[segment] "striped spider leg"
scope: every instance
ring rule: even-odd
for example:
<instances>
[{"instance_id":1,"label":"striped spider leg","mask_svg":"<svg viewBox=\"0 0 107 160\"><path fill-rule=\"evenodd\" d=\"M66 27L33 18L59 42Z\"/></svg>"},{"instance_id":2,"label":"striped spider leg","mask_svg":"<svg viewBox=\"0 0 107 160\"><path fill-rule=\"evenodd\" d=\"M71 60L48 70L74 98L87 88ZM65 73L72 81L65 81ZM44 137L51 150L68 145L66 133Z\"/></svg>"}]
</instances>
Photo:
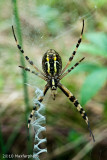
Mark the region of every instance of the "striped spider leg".
<instances>
[{"instance_id":1,"label":"striped spider leg","mask_svg":"<svg viewBox=\"0 0 107 160\"><path fill-rule=\"evenodd\" d=\"M85 121L87 123L90 134L90 136L92 136L94 143L95 141L95 139L93 134L90 128L90 126L88 118L86 113L82 107L79 103L77 99L75 97L65 86L60 83L59 82L58 86L61 90L69 99L75 106L80 113L83 118Z\"/></svg>"},{"instance_id":2,"label":"striped spider leg","mask_svg":"<svg viewBox=\"0 0 107 160\"><path fill-rule=\"evenodd\" d=\"M79 61L74 65L74 66L69 69L63 74L59 76L60 81L63 77L64 77L70 72L77 66L81 63L79 62L82 62L83 61L85 57L84 57Z\"/></svg>"},{"instance_id":3,"label":"striped spider leg","mask_svg":"<svg viewBox=\"0 0 107 160\"><path fill-rule=\"evenodd\" d=\"M46 78L38 73L39 72L31 71L30 68L22 67L24 66L18 66L23 69L24 69L24 70L29 72L37 76L46 81Z\"/></svg>"},{"instance_id":4,"label":"striped spider leg","mask_svg":"<svg viewBox=\"0 0 107 160\"><path fill-rule=\"evenodd\" d=\"M46 94L49 88L49 86L50 85L46 84L44 89L43 94L42 96L38 98L38 101L39 103L35 103L35 104L30 114L28 121L28 130L29 128L30 123L35 111L38 110L38 106L40 102L41 103L43 101L44 97Z\"/></svg>"},{"instance_id":5,"label":"striped spider leg","mask_svg":"<svg viewBox=\"0 0 107 160\"><path fill-rule=\"evenodd\" d=\"M18 48L25 58L29 63L31 65L36 69L36 71L40 72L45 78L45 75L42 71L38 69L36 65L34 65L33 61L30 60L29 57L24 55L24 51L18 43L17 40L14 29L13 25L12 28L12 30L16 44Z\"/></svg>"},{"instance_id":6,"label":"striped spider leg","mask_svg":"<svg viewBox=\"0 0 107 160\"><path fill-rule=\"evenodd\" d=\"M70 57L68 62L61 72L60 74L63 74L64 72L70 64L74 57L80 44L82 40L82 37L84 29L84 18L83 20L83 25L80 37L76 46L75 50L72 52L72 56Z\"/></svg>"}]
</instances>

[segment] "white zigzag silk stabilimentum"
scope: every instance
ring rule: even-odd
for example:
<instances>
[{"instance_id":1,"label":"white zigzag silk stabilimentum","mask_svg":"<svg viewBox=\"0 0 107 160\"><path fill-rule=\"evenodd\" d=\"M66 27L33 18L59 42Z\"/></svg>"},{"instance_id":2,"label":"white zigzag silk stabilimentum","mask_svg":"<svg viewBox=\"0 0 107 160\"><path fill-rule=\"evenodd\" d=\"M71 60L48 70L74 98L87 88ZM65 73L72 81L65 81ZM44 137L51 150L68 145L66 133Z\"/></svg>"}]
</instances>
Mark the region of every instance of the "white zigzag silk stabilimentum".
<instances>
[{"instance_id":1,"label":"white zigzag silk stabilimentum","mask_svg":"<svg viewBox=\"0 0 107 160\"><path fill-rule=\"evenodd\" d=\"M39 146L42 142L43 143L47 141L46 138L40 139L39 137L42 131L46 131L46 127L41 126L46 123L46 119L44 115L41 114L41 112L44 113L42 112L46 109L45 108L44 104L40 103L37 99L42 96L43 96L43 92L39 89L37 88L35 92L36 94L36 99L34 99L34 105L37 106L37 110L35 111L35 115L36 119L32 124L34 128L35 134L35 142L36 144L34 146L33 158L36 160L40 160L39 157L40 154L44 152L47 152L47 149L43 149L39 148Z\"/></svg>"}]
</instances>

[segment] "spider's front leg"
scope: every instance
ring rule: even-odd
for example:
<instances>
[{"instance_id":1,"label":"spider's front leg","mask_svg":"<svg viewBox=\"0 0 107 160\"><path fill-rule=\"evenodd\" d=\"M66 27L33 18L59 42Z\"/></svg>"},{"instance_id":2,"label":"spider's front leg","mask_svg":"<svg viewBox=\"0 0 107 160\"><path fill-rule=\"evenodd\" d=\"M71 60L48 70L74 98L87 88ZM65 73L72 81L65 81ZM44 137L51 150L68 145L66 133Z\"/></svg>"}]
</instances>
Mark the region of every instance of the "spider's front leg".
<instances>
[{"instance_id":1,"label":"spider's front leg","mask_svg":"<svg viewBox=\"0 0 107 160\"><path fill-rule=\"evenodd\" d=\"M13 34L17 47L21 53L22 53L25 58L29 63L31 65L36 69L36 71L40 72L45 78L45 74L35 65L34 65L33 61L30 60L28 56L25 55L24 51L20 45L19 45L15 34L14 27L12 25L12 30Z\"/></svg>"},{"instance_id":2,"label":"spider's front leg","mask_svg":"<svg viewBox=\"0 0 107 160\"><path fill-rule=\"evenodd\" d=\"M94 143L95 141L95 139L93 134L90 128L89 120L88 119L87 115L82 107L79 103L78 101L74 96L65 86L60 83L59 82L58 86L62 91L69 99L72 103L73 101L73 103L77 109L78 110L85 121L87 123L90 134L90 136L92 136Z\"/></svg>"},{"instance_id":3,"label":"spider's front leg","mask_svg":"<svg viewBox=\"0 0 107 160\"><path fill-rule=\"evenodd\" d=\"M78 41L75 49L72 53L71 57L70 57L68 62L61 72L61 76L63 74L70 64L74 57L80 44L82 40L83 30L84 32L84 18L83 21L83 25L80 37Z\"/></svg>"},{"instance_id":4,"label":"spider's front leg","mask_svg":"<svg viewBox=\"0 0 107 160\"><path fill-rule=\"evenodd\" d=\"M50 85L46 84L43 92L43 95L38 98L38 104L36 103L35 103L31 113L30 112L30 116L28 120L28 130L29 128L30 123L35 111L38 110L38 106L40 102L41 103L43 101L44 97L46 94L49 88L49 86Z\"/></svg>"}]
</instances>

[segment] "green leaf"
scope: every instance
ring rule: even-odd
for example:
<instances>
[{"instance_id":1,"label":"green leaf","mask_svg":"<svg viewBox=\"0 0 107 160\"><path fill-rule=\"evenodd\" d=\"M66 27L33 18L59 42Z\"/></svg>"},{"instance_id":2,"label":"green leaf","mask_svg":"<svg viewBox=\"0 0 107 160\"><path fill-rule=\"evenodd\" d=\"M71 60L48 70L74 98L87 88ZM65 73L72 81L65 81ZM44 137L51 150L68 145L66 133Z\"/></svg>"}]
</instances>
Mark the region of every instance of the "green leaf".
<instances>
[{"instance_id":1,"label":"green leaf","mask_svg":"<svg viewBox=\"0 0 107 160\"><path fill-rule=\"evenodd\" d=\"M106 69L104 68L97 70L91 73L86 79L81 89L81 104L84 105L99 91L104 84L104 83L107 79L107 67Z\"/></svg>"},{"instance_id":2,"label":"green leaf","mask_svg":"<svg viewBox=\"0 0 107 160\"><path fill-rule=\"evenodd\" d=\"M90 33L86 34L86 38L91 42L93 42L91 43L97 46L97 47L103 51L107 51L107 35L105 33L101 32L92 32L94 33Z\"/></svg>"},{"instance_id":3,"label":"green leaf","mask_svg":"<svg viewBox=\"0 0 107 160\"><path fill-rule=\"evenodd\" d=\"M76 72L76 74L80 72L91 72L97 70L95 69L99 69L102 68L98 65L91 63L89 63L85 64L87 63L83 63L81 64L76 68L69 73L71 74L75 74Z\"/></svg>"},{"instance_id":4,"label":"green leaf","mask_svg":"<svg viewBox=\"0 0 107 160\"><path fill-rule=\"evenodd\" d=\"M85 36L87 40L90 40L88 41L92 43L90 44L82 44L79 49L80 49L81 52L85 52L86 54L86 52L91 54L94 55L103 56L107 58L107 36L106 34L102 32L97 32L99 33L89 33L85 35L87 36Z\"/></svg>"},{"instance_id":5,"label":"green leaf","mask_svg":"<svg viewBox=\"0 0 107 160\"><path fill-rule=\"evenodd\" d=\"M107 51L105 51L101 49L100 48L95 46L96 45L88 44L82 44L79 49L79 51L92 54L92 55L103 56L107 58Z\"/></svg>"}]
</instances>

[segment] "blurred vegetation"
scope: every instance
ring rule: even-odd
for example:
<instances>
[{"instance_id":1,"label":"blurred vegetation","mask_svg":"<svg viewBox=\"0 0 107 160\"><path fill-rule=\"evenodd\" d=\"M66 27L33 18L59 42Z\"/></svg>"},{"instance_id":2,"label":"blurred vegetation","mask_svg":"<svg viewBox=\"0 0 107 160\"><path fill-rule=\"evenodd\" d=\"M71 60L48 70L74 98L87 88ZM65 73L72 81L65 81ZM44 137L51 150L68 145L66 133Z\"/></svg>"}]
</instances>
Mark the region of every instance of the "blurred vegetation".
<instances>
[{"instance_id":1,"label":"blurred vegetation","mask_svg":"<svg viewBox=\"0 0 107 160\"><path fill-rule=\"evenodd\" d=\"M31 137L30 141L27 141L27 120L32 108L32 103L34 96L35 87L44 88L45 82L37 77L28 73L23 72L21 77L21 71L18 67L21 63L25 63L25 65L33 70L32 66L20 59L20 55L23 60L23 58L19 53L19 52L15 43L11 28L12 24L14 26L18 41L22 46L22 38L23 40L23 47L26 55L32 59L37 66L41 68L42 57L48 48L53 48L62 56L63 66L66 64L74 49L81 32L82 24L83 17L85 21L85 27L83 40L71 65L75 64L80 58L85 57L84 63L83 62L61 81L76 97L81 103L84 108L87 112L89 119L96 141L95 143L90 142L88 129L84 121L76 110L75 108L63 94L59 89L55 102L53 101L49 92L46 96L44 103L46 107L47 129L47 133L42 136L47 137L47 142L48 154L41 154L41 159L62 160L81 160L96 160L101 159L106 160L107 156L107 87L107 33L107 20L106 16L107 8L107 0L98 1L100 0L75 1L73 0L60 1L54 0L53 1L45 0L31 0L15 1L17 0L7 1L5 0L0 2L0 58L0 105L0 160L15 159L7 157L3 158L3 154L7 155L23 154L27 155L33 153L34 137L34 131L30 127ZM33 87L28 87L25 83L29 84ZM23 95L23 88L26 94Z\"/></svg>"}]
</instances>

